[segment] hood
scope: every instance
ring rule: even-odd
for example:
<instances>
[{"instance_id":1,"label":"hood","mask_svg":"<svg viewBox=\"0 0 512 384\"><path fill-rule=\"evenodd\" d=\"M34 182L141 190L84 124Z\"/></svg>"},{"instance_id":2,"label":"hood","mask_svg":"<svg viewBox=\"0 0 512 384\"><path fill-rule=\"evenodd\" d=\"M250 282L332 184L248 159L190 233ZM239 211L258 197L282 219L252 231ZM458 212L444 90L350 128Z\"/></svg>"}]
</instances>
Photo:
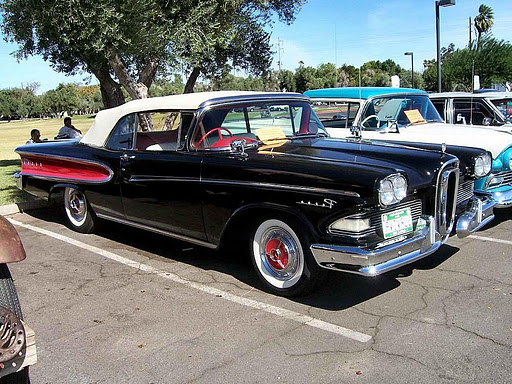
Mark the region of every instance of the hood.
<instances>
[{"instance_id":1,"label":"hood","mask_svg":"<svg viewBox=\"0 0 512 384\"><path fill-rule=\"evenodd\" d=\"M351 184L355 181L370 180L374 183L377 178L386 176L395 173L405 173L408 179L409 186L418 187L434 183L434 178L438 170L445 162L456 158L454 156L436 151L430 151L385 143L376 143L366 140L346 140L327 138L311 138L307 139L295 139L269 151L262 148L258 153L265 154L271 154L285 162L297 161L301 162L308 161L303 165L309 173L320 172L321 168L327 167L331 169L331 174L336 173L341 179Z\"/></svg>"},{"instance_id":2,"label":"hood","mask_svg":"<svg viewBox=\"0 0 512 384\"><path fill-rule=\"evenodd\" d=\"M432 143L481 148L491 152L493 159L498 157L505 149L512 145L512 135L510 132L498 131L493 129L471 126L465 126L440 123L427 123L429 124L413 125L399 128L399 133L394 132L362 130L362 136L364 139L387 140L407 143L408 142ZM326 128L333 137L346 137L351 135L347 129L331 128Z\"/></svg>"}]
</instances>

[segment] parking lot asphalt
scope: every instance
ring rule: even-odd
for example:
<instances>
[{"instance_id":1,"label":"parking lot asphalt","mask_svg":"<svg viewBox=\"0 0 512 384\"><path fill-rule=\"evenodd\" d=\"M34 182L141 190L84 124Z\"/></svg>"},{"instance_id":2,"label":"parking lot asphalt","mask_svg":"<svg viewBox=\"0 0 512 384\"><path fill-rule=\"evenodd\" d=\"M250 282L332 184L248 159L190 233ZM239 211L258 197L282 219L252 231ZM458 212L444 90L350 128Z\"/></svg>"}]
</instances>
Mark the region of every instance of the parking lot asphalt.
<instances>
[{"instance_id":1,"label":"parking lot asphalt","mask_svg":"<svg viewBox=\"0 0 512 384\"><path fill-rule=\"evenodd\" d=\"M511 210L499 211L494 222L474 236L464 239L453 237L435 254L408 266L375 278L329 272L321 288L309 296L297 299L280 298L264 292L244 253L227 255L147 232L107 222L94 235L82 235L67 228L62 209L47 209L9 216L19 233L27 252L26 261L10 265L27 323L35 330L39 361L31 370L32 383L347 383L357 382L428 383L437 382L512 383L512 265Z\"/></svg>"}]
</instances>

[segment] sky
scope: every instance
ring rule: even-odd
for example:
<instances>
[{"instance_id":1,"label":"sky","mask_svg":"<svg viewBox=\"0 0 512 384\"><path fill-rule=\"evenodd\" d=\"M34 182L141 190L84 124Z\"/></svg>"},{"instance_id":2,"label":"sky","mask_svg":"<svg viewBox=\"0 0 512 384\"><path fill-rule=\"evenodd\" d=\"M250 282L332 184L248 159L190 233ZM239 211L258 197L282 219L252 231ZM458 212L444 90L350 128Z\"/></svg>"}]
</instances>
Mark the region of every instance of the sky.
<instances>
[{"instance_id":1,"label":"sky","mask_svg":"<svg viewBox=\"0 0 512 384\"><path fill-rule=\"evenodd\" d=\"M277 70L279 57L278 40L282 41L281 60L283 69L295 70L302 60L306 66L316 67L322 63L349 64L357 67L368 61L392 59L404 68L409 69L411 65L411 56L404 56L404 52L411 50L414 54L414 69L421 72L424 59L436 58L435 24L435 0L309 0L298 13L295 22L289 26L277 21L267 28L272 32L271 42L275 53L272 67ZM70 77L56 72L40 57L34 57L18 62L11 54L18 47L0 39L0 89L16 87L32 82L40 83L39 93L55 88L60 83L98 84L95 79L86 74ZM440 7L441 47L453 42L457 48L464 48L468 42L468 17L474 18L478 13L478 8L483 0L456 0L456 6ZM512 0L485 0L485 4L494 10L495 23L491 31L496 38L512 41Z\"/></svg>"}]
</instances>

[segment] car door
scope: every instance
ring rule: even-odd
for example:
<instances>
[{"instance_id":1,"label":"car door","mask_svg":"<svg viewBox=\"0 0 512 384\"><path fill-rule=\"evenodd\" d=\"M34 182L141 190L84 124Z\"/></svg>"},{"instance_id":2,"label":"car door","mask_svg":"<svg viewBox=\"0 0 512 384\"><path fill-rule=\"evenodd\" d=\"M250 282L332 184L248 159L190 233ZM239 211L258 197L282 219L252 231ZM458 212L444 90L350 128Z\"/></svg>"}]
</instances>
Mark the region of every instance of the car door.
<instances>
[{"instance_id":1,"label":"car door","mask_svg":"<svg viewBox=\"0 0 512 384\"><path fill-rule=\"evenodd\" d=\"M205 235L202 212L200 181L201 158L194 152L190 153L169 142L161 141L163 134L156 132L153 138L149 132L138 131L137 136L145 136L158 143L152 144L142 148L136 145L134 149L125 151L120 158L121 166L121 193L126 219L143 226L192 239L205 240Z\"/></svg>"},{"instance_id":2,"label":"car door","mask_svg":"<svg viewBox=\"0 0 512 384\"><path fill-rule=\"evenodd\" d=\"M453 122L456 124L488 125L489 125L493 122L495 117L493 112L479 100L463 99L459 99L455 98L453 101L453 113L455 121Z\"/></svg>"}]
</instances>

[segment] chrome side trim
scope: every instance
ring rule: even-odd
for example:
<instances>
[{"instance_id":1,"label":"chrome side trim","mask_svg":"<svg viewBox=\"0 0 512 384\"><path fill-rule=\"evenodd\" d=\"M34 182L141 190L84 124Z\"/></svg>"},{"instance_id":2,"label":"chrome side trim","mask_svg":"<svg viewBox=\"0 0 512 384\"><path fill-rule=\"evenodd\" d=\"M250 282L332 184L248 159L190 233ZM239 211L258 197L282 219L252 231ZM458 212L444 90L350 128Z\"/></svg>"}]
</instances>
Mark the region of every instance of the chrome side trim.
<instances>
[{"instance_id":1,"label":"chrome side trim","mask_svg":"<svg viewBox=\"0 0 512 384\"><path fill-rule=\"evenodd\" d=\"M492 198L487 198L483 197L481 198L474 197L469 206L469 209L460 215L457 221L456 230L458 238L463 238L477 231L494 219L493 209L496 203Z\"/></svg>"},{"instance_id":2,"label":"chrome side trim","mask_svg":"<svg viewBox=\"0 0 512 384\"><path fill-rule=\"evenodd\" d=\"M96 215L100 218L118 223L127 225L145 230L163 235L174 238L180 240L195 244L208 248L212 249L216 249L217 245L204 241L196 239L190 237L159 229L155 228L149 226L124 219L119 218L110 216L103 214L97 213Z\"/></svg>"},{"instance_id":3,"label":"chrome side trim","mask_svg":"<svg viewBox=\"0 0 512 384\"><path fill-rule=\"evenodd\" d=\"M177 177L157 176L136 175L131 177L128 181L133 182L144 182L159 181L182 182L197 182L199 183L201 181L199 177L192 178L182 177Z\"/></svg>"},{"instance_id":4,"label":"chrome side trim","mask_svg":"<svg viewBox=\"0 0 512 384\"><path fill-rule=\"evenodd\" d=\"M149 176L135 175L128 180L131 182L166 181L175 182L195 182L209 184L213 184L234 186L240 186L267 189L274 189L292 191L303 193L315 193L333 195L348 197L358 198L362 197L358 193L349 191L326 189L327 188L305 187L294 185L288 185L259 182L253 182L218 179L182 178L178 177L154 176Z\"/></svg>"},{"instance_id":5,"label":"chrome side trim","mask_svg":"<svg viewBox=\"0 0 512 384\"><path fill-rule=\"evenodd\" d=\"M103 184L108 182L112 180L113 174L108 177L107 179L99 181L93 181L81 179L64 178L56 177L49 177L45 176L35 175L31 173L21 173L22 176L30 176L31 178L51 181L66 182L80 184Z\"/></svg>"},{"instance_id":6,"label":"chrome side trim","mask_svg":"<svg viewBox=\"0 0 512 384\"><path fill-rule=\"evenodd\" d=\"M318 244L311 245L310 249L318 265L324 268L367 276L376 276L420 259L429 255L436 251L443 244L442 237L436 230L436 219L430 215L427 219L427 224L423 229L416 231L414 237L376 249L368 249L359 247Z\"/></svg>"},{"instance_id":7,"label":"chrome side trim","mask_svg":"<svg viewBox=\"0 0 512 384\"><path fill-rule=\"evenodd\" d=\"M325 194L359 198L361 197L358 193L349 191L327 189L323 188L307 187L292 185L275 184L271 183L238 181L215 179L202 179L201 182L209 184L230 185L253 187L257 188L268 189L276 189L300 192L303 193L320 193Z\"/></svg>"}]
</instances>

